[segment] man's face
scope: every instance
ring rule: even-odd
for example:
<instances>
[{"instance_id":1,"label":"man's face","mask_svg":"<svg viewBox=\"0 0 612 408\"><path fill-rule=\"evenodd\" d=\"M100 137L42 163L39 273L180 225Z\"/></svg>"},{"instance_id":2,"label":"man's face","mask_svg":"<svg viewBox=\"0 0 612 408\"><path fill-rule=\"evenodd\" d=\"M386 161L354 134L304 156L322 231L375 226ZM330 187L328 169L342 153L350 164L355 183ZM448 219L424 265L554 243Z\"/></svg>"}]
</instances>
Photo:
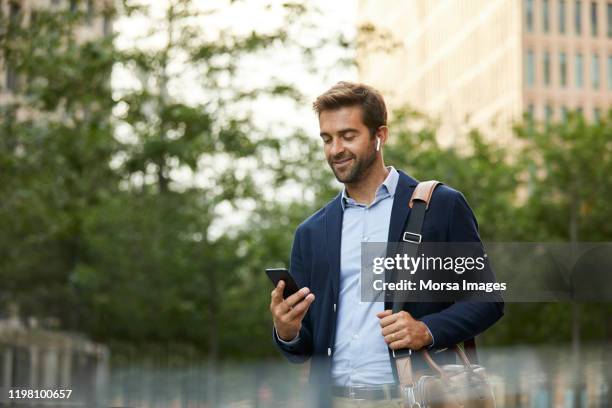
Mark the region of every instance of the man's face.
<instances>
[{"instance_id":1,"label":"man's face","mask_svg":"<svg viewBox=\"0 0 612 408\"><path fill-rule=\"evenodd\" d=\"M324 152L327 160L338 181L345 183L359 182L371 167L376 159L375 138L371 136L368 129L362 121L362 107L354 107L344 107L337 110L321 112L319 116L320 134L324 144Z\"/></svg>"}]
</instances>

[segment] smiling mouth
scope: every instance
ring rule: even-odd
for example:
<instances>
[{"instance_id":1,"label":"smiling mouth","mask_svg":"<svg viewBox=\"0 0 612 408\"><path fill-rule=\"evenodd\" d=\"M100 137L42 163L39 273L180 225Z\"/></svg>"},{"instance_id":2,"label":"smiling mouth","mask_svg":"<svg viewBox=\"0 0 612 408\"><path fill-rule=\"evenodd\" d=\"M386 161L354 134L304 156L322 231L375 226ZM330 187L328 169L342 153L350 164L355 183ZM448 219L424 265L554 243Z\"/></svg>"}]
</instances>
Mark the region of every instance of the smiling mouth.
<instances>
[{"instance_id":1,"label":"smiling mouth","mask_svg":"<svg viewBox=\"0 0 612 408\"><path fill-rule=\"evenodd\" d=\"M350 162L354 158L345 158L347 159L338 160L333 162L334 166L341 166Z\"/></svg>"}]
</instances>

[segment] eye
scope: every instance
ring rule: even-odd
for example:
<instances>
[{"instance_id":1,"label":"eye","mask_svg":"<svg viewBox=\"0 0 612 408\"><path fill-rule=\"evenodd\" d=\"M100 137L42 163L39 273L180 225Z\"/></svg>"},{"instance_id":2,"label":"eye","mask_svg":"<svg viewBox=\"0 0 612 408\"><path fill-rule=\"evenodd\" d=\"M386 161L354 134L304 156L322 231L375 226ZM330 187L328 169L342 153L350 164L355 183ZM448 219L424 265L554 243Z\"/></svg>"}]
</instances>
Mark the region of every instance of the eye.
<instances>
[{"instance_id":1,"label":"eye","mask_svg":"<svg viewBox=\"0 0 612 408\"><path fill-rule=\"evenodd\" d=\"M356 134L352 132L351 132L343 135L343 138L348 141L349 141L353 140L356 136Z\"/></svg>"},{"instance_id":2,"label":"eye","mask_svg":"<svg viewBox=\"0 0 612 408\"><path fill-rule=\"evenodd\" d=\"M328 136L322 136L321 138L324 144L329 144L331 142L332 138Z\"/></svg>"}]
</instances>

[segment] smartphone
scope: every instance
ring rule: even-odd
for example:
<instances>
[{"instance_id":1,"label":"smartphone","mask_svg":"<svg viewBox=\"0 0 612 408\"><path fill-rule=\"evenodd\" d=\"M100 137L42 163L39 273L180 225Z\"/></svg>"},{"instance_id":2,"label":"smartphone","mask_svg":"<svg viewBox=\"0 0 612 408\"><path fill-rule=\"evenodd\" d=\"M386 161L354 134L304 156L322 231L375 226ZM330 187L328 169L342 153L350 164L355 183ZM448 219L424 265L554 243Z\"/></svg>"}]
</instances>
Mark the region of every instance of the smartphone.
<instances>
[{"instance_id":1,"label":"smartphone","mask_svg":"<svg viewBox=\"0 0 612 408\"><path fill-rule=\"evenodd\" d=\"M266 268L266 273L273 284L276 287L279 281L282 280L285 282L285 287L283 293L283 298L285 299L289 296L297 292L299 288L297 284L287 269L283 268Z\"/></svg>"}]
</instances>

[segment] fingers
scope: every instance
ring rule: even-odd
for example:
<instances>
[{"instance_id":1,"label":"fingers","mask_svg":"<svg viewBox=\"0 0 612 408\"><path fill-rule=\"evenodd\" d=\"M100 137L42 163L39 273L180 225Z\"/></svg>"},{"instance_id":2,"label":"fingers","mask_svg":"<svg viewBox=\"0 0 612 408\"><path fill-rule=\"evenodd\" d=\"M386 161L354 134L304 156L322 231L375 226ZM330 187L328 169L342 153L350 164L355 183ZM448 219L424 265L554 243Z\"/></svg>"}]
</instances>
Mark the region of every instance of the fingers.
<instances>
[{"instance_id":1,"label":"fingers","mask_svg":"<svg viewBox=\"0 0 612 408\"><path fill-rule=\"evenodd\" d=\"M410 348L410 342L409 340L401 339L402 340L395 341L388 344L388 347L393 350L397 350L401 349Z\"/></svg>"},{"instance_id":2,"label":"fingers","mask_svg":"<svg viewBox=\"0 0 612 408\"><path fill-rule=\"evenodd\" d=\"M303 287L295 293L285 299L285 303L290 307L292 307L296 305L310 293L310 291L308 287Z\"/></svg>"},{"instance_id":3,"label":"fingers","mask_svg":"<svg viewBox=\"0 0 612 408\"><path fill-rule=\"evenodd\" d=\"M405 325L400 321L395 321L395 322L384 327L383 327L382 331L382 335L385 336L389 335L389 334L397 332L405 328Z\"/></svg>"},{"instance_id":4,"label":"fingers","mask_svg":"<svg viewBox=\"0 0 612 408\"><path fill-rule=\"evenodd\" d=\"M400 318L400 317L399 313L395 313L382 318L381 320L380 318L380 324L383 328L391 324L392 324Z\"/></svg>"},{"instance_id":5,"label":"fingers","mask_svg":"<svg viewBox=\"0 0 612 408\"><path fill-rule=\"evenodd\" d=\"M385 311L377 313L377 317L380 319L384 317L389 316L392 314L392 310L385 310Z\"/></svg>"},{"instance_id":6,"label":"fingers","mask_svg":"<svg viewBox=\"0 0 612 408\"><path fill-rule=\"evenodd\" d=\"M412 337L406 329L400 329L400 330L390 333L384 336L384 339L387 344L392 344L393 342L400 341L406 341L410 342L412 339Z\"/></svg>"},{"instance_id":7,"label":"fingers","mask_svg":"<svg viewBox=\"0 0 612 408\"><path fill-rule=\"evenodd\" d=\"M280 280L276 287L271 293L271 300L270 309L275 316L282 316L292 311L296 305L303 303L302 300L309 296L310 291L307 287L302 288L297 292L283 300L283 292L285 285L284 281ZM314 294L310 294L313 296L309 299L308 303L301 307L291 316L286 316L290 319L294 316L298 316L302 313L305 314L309 306L314 300Z\"/></svg>"},{"instance_id":8,"label":"fingers","mask_svg":"<svg viewBox=\"0 0 612 408\"><path fill-rule=\"evenodd\" d=\"M271 294L271 301L273 305L275 305L283 301L283 291L285 286L285 282L282 280L280 280L272 291Z\"/></svg>"},{"instance_id":9,"label":"fingers","mask_svg":"<svg viewBox=\"0 0 612 408\"><path fill-rule=\"evenodd\" d=\"M314 303L315 295L311 293L305 297L303 301L300 301L297 305L292 308L288 314L289 315L289 319L294 320L292 319L297 319L301 320L307 312L311 304Z\"/></svg>"},{"instance_id":10,"label":"fingers","mask_svg":"<svg viewBox=\"0 0 612 408\"><path fill-rule=\"evenodd\" d=\"M414 320L410 314L408 312L404 311L400 311L400 312L393 314L388 315L384 317L380 320L380 324L383 328L393 323L399 319L401 318L405 318L409 320ZM386 313L388 311L386 311L382 313Z\"/></svg>"}]
</instances>

